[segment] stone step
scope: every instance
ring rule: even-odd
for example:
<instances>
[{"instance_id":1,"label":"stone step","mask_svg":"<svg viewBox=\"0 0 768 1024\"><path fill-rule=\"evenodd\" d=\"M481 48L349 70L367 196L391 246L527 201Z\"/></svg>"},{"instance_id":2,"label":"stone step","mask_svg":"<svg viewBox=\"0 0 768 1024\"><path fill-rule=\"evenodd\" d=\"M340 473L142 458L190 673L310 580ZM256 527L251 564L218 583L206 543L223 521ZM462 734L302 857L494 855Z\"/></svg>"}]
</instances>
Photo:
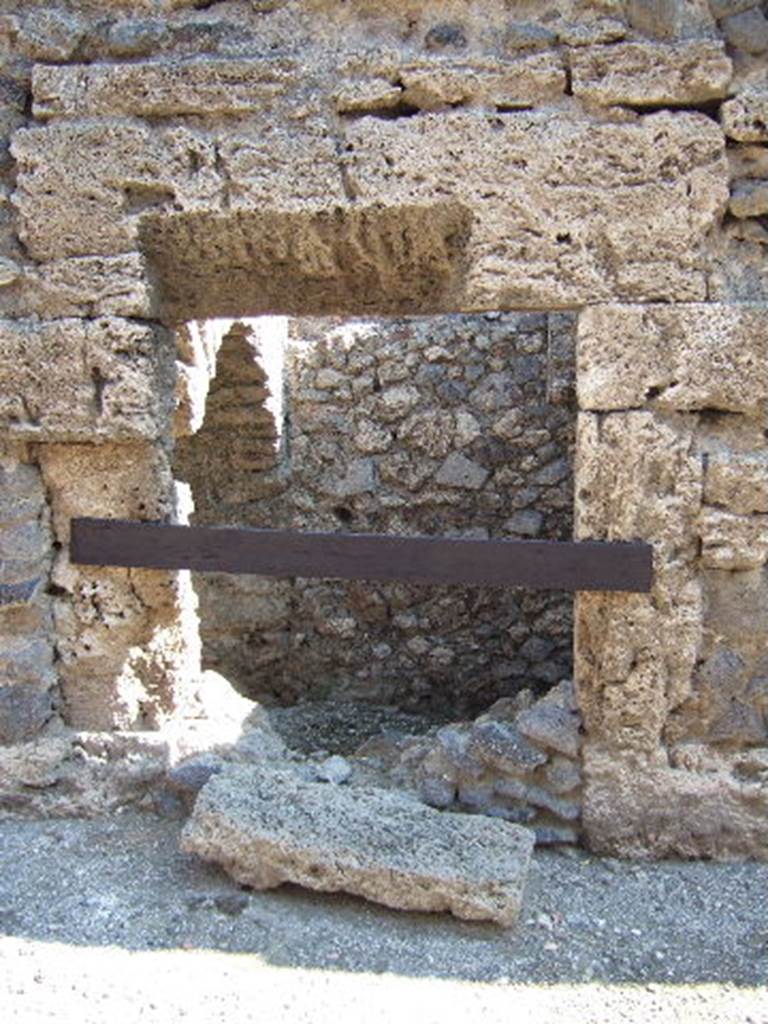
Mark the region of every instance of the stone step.
<instances>
[{"instance_id":1,"label":"stone step","mask_svg":"<svg viewBox=\"0 0 768 1024\"><path fill-rule=\"evenodd\" d=\"M534 840L533 832L508 822L479 816L438 812L402 792L365 787L345 787L302 779L294 772L265 765L233 765L211 778L202 790L180 840L183 850L219 864L238 882L262 890L290 882L321 891L346 891L399 910L446 911L467 920L491 920L508 927L518 916Z\"/></svg>"}]
</instances>

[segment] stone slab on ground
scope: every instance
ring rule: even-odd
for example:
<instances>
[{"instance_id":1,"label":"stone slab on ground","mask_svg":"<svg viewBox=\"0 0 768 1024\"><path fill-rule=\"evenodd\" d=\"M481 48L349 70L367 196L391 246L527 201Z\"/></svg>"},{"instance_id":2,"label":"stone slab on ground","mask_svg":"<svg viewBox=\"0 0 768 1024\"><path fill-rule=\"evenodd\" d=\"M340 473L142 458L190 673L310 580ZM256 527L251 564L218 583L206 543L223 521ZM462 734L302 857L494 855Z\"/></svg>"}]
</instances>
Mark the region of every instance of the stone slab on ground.
<instances>
[{"instance_id":1,"label":"stone slab on ground","mask_svg":"<svg viewBox=\"0 0 768 1024\"><path fill-rule=\"evenodd\" d=\"M181 839L182 850L219 864L238 882L263 890L289 881L320 891L345 891L397 909L449 912L466 920L492 920L503 925L513 925L519 913L534 840L532 832L504 821L433 811L406 794L370 788L343 789L332 785L304 781L291 773L262 766L234 766L211 778L203 789Z\"/></svg>"}]
</instances>

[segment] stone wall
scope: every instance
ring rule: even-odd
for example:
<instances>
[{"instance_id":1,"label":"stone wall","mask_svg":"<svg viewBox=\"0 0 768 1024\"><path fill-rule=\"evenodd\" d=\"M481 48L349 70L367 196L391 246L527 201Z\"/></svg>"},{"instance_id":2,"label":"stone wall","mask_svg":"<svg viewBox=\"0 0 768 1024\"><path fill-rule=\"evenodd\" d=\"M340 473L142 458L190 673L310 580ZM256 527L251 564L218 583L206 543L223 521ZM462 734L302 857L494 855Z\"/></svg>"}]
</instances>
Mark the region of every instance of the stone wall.
<instances>
[{"instance_id":1,"label":"stone wall","mask_svg":"<svg viewBox=\"0 0 768 1024\"><path fill-rule=\"evenodd\" d=\"M176 474L192 485L196 523L409 535L569 539L572 534L572 460L575 426L573 318L564 314L487 315L341 322L302 319L289 322L283 379L268 382L256 359L270 348L269 332L255 324L251 341L231 331L223 340L201 430L177 445ZM572 673L571 595L497 588L428 587L307 580L283 581L219 575L197 578L204 664L225 674L244 692L260 700L360 699L449 715L474 714L523 687L545 688ZM270 389L283 395L280 425L263 406Z\"/></svg>"},{"instance_id":2,"label":"stone wall","mask_svg":"<svg viewBox=\"0 0 768 1024\"><path fill-rule=\"evenodd\" d=\"M7 0L0 21L0 423L8 502L2 586L30 583L31 592L4 590L2 708L5 764L22 745L27 759L56 732L158 738L193 714L199 685L188 582L180 574L74 567L68 557L68 518L77 514L180 519L184 503L171 471L174 443L198 426L211 357L203 339L179 327L197 319L262 315L362 317L579 310L576 536L646 540L654 547L655 581L651 595L578 595L576 618L576 692L583 721L584 829L588 844L624 854L766 855L768 775L764 688L765 449L768 35L765 5L754 0L576 0L336 4L323 0L228 0L204 6L188 0Z\"/></svg>"}]
</instances>

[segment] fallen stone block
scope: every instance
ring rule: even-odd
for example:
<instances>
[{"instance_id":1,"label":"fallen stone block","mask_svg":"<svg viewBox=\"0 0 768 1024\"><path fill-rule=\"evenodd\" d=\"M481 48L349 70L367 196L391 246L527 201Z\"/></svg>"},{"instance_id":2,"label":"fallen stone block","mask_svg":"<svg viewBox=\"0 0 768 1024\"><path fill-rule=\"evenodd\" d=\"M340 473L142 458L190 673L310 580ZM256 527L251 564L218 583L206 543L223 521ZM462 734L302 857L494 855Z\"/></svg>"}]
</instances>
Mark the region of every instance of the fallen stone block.
<instances>
[{"instance_id":1,"label":"fallen stone block","mask_svg":"<svg viewBox=\"0 0 768 1024\"><path fill-rule=\"evenodd\" d=\"M523 888L534 840L532 832L507 822L469 815L441 813L400 792L370 788L348 788L301 780L291 773L260 766L235 766L213 776L203 789L181 839L182 850L219 864L239 883L265 890L289 881L319 891L346 891L399 910L446 911L466 920L492 920L503 925L513 925L520 910Z\"/></svg>"}]
</instances>

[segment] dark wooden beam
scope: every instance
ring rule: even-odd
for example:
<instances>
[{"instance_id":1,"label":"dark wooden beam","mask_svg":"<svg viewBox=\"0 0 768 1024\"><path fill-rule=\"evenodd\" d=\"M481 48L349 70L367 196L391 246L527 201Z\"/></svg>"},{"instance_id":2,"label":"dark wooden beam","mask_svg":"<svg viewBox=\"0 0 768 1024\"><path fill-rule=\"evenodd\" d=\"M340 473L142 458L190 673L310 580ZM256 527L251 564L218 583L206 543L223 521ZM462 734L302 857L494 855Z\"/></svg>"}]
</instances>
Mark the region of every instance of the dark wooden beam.
<instances>
[{"instance_id":1,"label":"dark wooden beam","mask_svg":"<svg viewBox=\"0 0 768 1024\"><path fill-rule=\"evenodd\" d=\"M537 589L647 592L652 580L652 548L640 542L621 543L451 539L340 533L319 533L222 527L184 526L127 521L83 518L71 520L71 560L77 564L253 574L268 576L400 581L409 583L515 586Z\"/></svg>"}]
</instances>

